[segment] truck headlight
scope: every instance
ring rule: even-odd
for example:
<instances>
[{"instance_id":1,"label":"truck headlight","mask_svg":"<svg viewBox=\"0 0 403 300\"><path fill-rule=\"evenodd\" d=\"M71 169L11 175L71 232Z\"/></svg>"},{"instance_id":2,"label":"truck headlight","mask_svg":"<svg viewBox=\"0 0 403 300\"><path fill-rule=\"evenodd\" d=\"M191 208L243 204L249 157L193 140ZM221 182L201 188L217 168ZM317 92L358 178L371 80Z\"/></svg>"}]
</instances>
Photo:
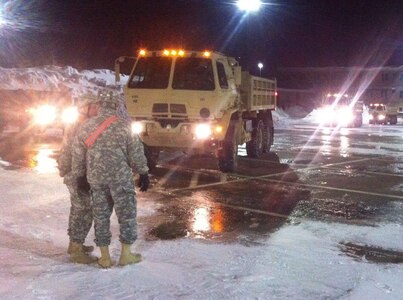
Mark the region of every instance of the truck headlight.
<instances>
[{"instance_id":1,"label":"truck headlight","mask_svg":"<svg viewBox=\"0 0 403 300\"><path fill-rule=\"evenodd\" d=\"M42 125L48 125L52 123L56 118L56 108L53 106L48 105L44 105L32 110L33 118L35 124Z\"/></svg>"},{"instance_id":2,"label":"truck headlight","mask_svg":"<svg viewBox=\"0 0 403 300\"><path fill-rule=\"evenodd\" d=\"M324 107L326 108L321 108L317 110L317 112L316 119L318 123L332 123L334 119L334 111L333 109L329 107Z\"/></svg>"},{"instance_id":3,"label":"truck headlight","mask_svg":"<svg viewBox=\"0 0 403 300\"><path fill-rule=\"evenodd\" d=\"M337 114L338 122L343 124L347 124L353 121L354 119L354 115L351 109L349 108L341 108L338 112Z\"/></svg>"},{"instance_id":4,"label":"truck headlight","mask_svg":"<svg viewBox=\"0 0 403 300\"><path fill-rule=\"evenodd\" d=\"M369 120L373 120L374 119L373 115L369 115Z\"/></svg>"},{"instance_id":5,"label":"truck headlight","mask_svg":"<svg viewBox=\"0 0 403 300\"><path fill-rule=\"evenodd\" d=\"M63 110L61 118L62 118L62 122L66 124L71 124L77 121L79 115L77 107L69 107Z\"/></svg>"},{"instance_id":6,"label":"truck headlight","mask_svg":"<svg viewBox=\"0 0 403 300\"><path fill-rule=\"evenodd\" d=\"M198 124L195 129L195 134L197 139L205 139L209 137L212 133L211 128L209 124Z\"/></svg>"},{"instance_id":7,"label":"truck headlight","mask_svg":"<svg viewBox=\"0 0 403 300\"><path fill-rule=\"evenodd\" d=\"M384 120L385 119L385 115L381 114L378 116L378 120Z\"/></svg>"},{"instance_id":8,"label":"truck headlight","mask_svg":"<svg viewBox=\"0 0 403 300\"><path fill-rule=\"evenodd\" d=\"M132 132L136 134L139 134L144 131L144 124L140 122L133 122L131 125Z\"/></svg>"}]
</instances>

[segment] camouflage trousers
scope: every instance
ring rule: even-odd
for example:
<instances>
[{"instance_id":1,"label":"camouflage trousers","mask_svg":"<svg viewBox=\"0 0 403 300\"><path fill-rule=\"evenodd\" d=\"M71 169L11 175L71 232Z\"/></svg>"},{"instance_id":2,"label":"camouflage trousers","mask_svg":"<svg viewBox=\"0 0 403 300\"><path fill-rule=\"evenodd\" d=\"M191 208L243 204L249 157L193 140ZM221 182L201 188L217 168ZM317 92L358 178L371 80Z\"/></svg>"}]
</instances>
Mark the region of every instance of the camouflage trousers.
<instances>
[{"instance_id":1,"label":"camouflage trousers","mask_svg":"<svg viewBox=\"0 0 403 300\"><path fill-rule=\"evenodd\" d=\"M123 243L132 245L137 238L137 230L136 217L137 213L134 182L125 182L127 183L122 183L103 185L91 185L95 235L96 239L95 240L96 245L100 247L109 245L111 241L110 220L111 215L114 209L117 216L120 230L119 240Z\"/></svg>"},{"instance_id":2,"label":"camouflage trousers","mask_svg":"<svg viewBox=\"0 0 403 300\"><path fill-rule=\"evenodd\" d=\"M91 228L93 219L92 215L90 193L85 191L78 190L76 185L67 184L68 189L70 193L71 206L70 211L68 229L68 234L70 238L70 241L78 243L83 244Z\"/></svg>"}]
</instances>

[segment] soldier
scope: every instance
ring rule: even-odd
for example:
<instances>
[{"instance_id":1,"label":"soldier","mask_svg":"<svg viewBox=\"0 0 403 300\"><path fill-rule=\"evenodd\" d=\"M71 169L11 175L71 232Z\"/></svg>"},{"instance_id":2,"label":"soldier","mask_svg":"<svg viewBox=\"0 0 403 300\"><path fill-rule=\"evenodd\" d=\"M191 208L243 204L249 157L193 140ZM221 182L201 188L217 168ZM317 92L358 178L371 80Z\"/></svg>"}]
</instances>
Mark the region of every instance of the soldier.
<instances>
[{"instance_id":1,"label":"soldier","mask_svg":"<svg viewBox=\"0 0 403 300\"><path fill-rule=\"evenodd\" d=\"M149 183L147 162L144 153L142 144L137 135L133 135L129 124L116 116L116 111L119 101L112 93L100 97L100 111L97 117L90 120L81 127L73 144L73 171L76 178L87 175L88 181L91 187L96 244L100 247L101 257L97 263L102 267L107 268L112 266L112 261L109 252L109 246L111 241L110 218L114 207L120 227L120 233L119 238L122 246L119 265L123 266L141 261L141 254L130 253L130 247L137 238L136 221L136 202L133 178L133 172L140 173L139 186L141 191L147 191Z\"/></svg>"},{"instance_id":2,"label":"soldier","mask_svg":"<svg viewBox=\"0 0 403 300\"><path fill-rule=\"evenodd\" d=\"M68 233L70 241L68 248L68 253L72 262L87 264L93 262L94 258L86 254L93 251L94 247L82 245L92 225L93 220L90 202L89 184L83 176L78 183L71 173L72 153L72 144L75 137L80 126L89 118L96 116L98 108L97 99L96 95L86 94L78 104L79 114L78 121L66 129L60 156L59 155L58 161L59 175L64 178L64 182L69 190L71 203L68 227Z\"/></svg>"}]
</instances>

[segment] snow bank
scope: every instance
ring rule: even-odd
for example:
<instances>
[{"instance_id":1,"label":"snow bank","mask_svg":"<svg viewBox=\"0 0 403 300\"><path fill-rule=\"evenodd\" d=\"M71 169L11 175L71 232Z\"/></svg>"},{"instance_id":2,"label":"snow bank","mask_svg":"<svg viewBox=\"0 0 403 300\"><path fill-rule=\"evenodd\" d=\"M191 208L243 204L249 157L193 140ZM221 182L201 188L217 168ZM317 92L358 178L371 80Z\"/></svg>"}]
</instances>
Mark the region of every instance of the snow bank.
<instances>
[{"instance_id":1,"label":"snow bank","mask_svg":"<svg viewBox=\"0 0 403 300\"><path fill-rule=\"evenodd\" d=\"M0 68L0 89L12 90L16 90L20 89L24 90L28 89L42 91L71 91L73 96L79 95L88 91L95 91L101 88L116 88L115 81L115 74L113 71L105 69L87 70L80 71L72 67L44 66L45 67L23 68L13 68L9 69L5 68ZM127 81L127 76L122 76L122 82Z\"/></svg>"}]
</instances>

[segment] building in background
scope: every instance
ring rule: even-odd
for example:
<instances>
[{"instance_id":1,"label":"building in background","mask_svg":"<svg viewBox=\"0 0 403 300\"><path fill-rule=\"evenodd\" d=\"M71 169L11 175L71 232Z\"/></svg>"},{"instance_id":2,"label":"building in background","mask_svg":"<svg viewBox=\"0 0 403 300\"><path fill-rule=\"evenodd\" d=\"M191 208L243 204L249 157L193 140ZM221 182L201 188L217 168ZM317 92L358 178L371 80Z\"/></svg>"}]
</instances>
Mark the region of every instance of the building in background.
<instances>
[{"instance_id":1,"label":"building in background","mask_svg":"<svg viewBox=\"0 0 403 300\"><path fill-rule=\"evenodd\" d=\"M308 108L315 107L320 104L323 98L330 93L349 94L362 100L367 105L378 102L385 104L393 102L398 103L400 112L403 113L403 66L397 67L372 67L368 68L352 67L320 67L298 68L283 68L279 70L278 78L279 88L279 106L286 108L293 105L297 105Z\"/></svg>"}]
</instances>

